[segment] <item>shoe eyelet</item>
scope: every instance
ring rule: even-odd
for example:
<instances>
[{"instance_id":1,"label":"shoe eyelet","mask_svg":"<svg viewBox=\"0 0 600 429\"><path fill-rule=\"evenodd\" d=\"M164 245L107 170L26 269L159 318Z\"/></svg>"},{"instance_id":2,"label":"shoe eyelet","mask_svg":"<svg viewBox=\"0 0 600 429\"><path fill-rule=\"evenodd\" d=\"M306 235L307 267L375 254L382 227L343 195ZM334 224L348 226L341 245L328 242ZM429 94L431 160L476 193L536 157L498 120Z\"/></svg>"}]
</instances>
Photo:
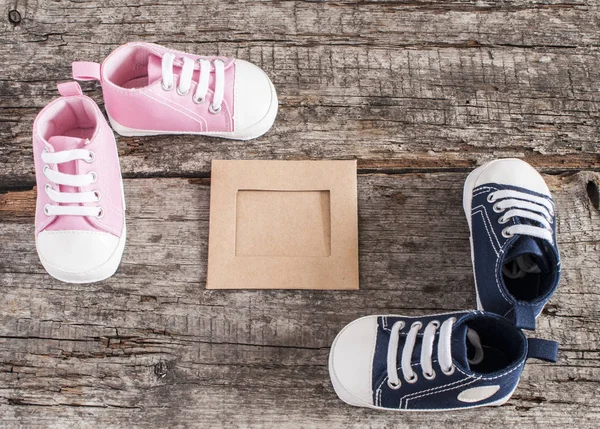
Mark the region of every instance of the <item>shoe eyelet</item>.
<instances>
[{"instance_id":1,"label":"shoe eyelet","mask_svg":"<svg viewBox=\"0 0 600 429\"><path fill-rule=\"evenodd\" d=\"M405 380L405 381L410 384L413 384L417 382L418 380L418 375L415 373L413 373L413 377L407 379L406 377Z\"/></svg>"},{"instance_id":2,"label":"shoe eyelet","mask_svg":"<svg viewBox=\"0 0 600 429\"><path fill-rule=\"evenodd\" d=\"M180 90L179 86L177 86L176 91L177 94L181 96L186 96L189 92L189 88L187 91L183 92Z\"/></svg>"},{"instance_id":3,"label":"shoe eyelet","mask_svg":"<svg viewBox=\"0 0 600 429\"><path fill-rule=\"evenodd\" d=\"M93 192L96 198L96 202L99 202L101 199L101 195L100 191L97 190L93 191Z\"/></svg>"},{"instance_id":4,"label":"shoe eyelet","mask_svg":"<svg viewBox=\"0 0 600 429\"><path fill-rule=\"evenodd\" d=\"M488 193L487 200L490 203L492 203L496 201L496 199L493 192L489 194Z\"/></svg>"},{"instance_id":5,"label":"shoe eyelet","mask_svg":"<svg viewBox=\"0 0 600 429\"><path fill-rule=\"evenodd\" d=\"M104 217L104 209L101 207L100 207L97 216L96 214L96 218L100 219L100 218Z\"/></svg>"},{"instance_id":6,"label":"shoe eyelet","mask_svg":"<svg viewBox=\"0 0 600 429\"><path fill-rule=\"evenodd\" d=\"M45 166L44 164L43 171L45 173L50 170L51 170L50 166L46 164Z\"/></svg>"},{"instance_id":7,"label":"shoe eyelet","mask_svg":"<svg viewBox=\"0 0 600 429\"><path fill-rule=\"evenodd\" d=\"M53 189L51 184L47 183L45 186L45 190L47 194L50 190L52 190Z\"/></svg>"},{"instance_id":8,"label":"shoe eyelet","mask_svg":"<svg viewBox=\"0 0 600 429\"><path fill-rule=\"evenodd\" d=\"M44 213L46 216L50 216L50 211L49 213L50 207L50 205L48 204L46 204L43 209Z\"/></svg>"},{"instance_id":9,"label":"shoe eyelet","mask_svg":"<svg viewBox=\"0 0 600 429\"><path fill-rule=\"evenodd\" d=\"M448 371L447 369L447 371L442 368L442 373L448 376L454 374L456 368L453 364Z\"/></svg>"},{"instance_id":10,"label":"shoe eyelet","mask_svg":"<svg viewBox=\"0 0 600 429\"><path fill-rule=\"evenodd\" d=\"M437 328L439 328L441 324L440 323L438 320L434 320L428 323L431 324Z\"/></svg>"},{"instance_id":11,"label":"shoe eyelet","mask_svg":"<svg viewBox=\"0 0 600 429\"><path fill-rule=\"evenodd\" d=\"M223 106L219 106L215 108L212 103L209 106L209 112L213 114L217 114L221 111L222 107Z\"/></svg>"},{"instance_id":12,"label":"shoe eyelet","mask_svg":"<svg viewBox=\"0 0 600 429\"><path fill-rule=\"evenodd\" d=\"M204 102L205 98L203 97L200 98L192 97L192 101L196 104L202 104Z\"/></svg>"},{"instance_id":13,"label":"shoe eyelet","mask_svg":"<svg viewBox=\"0 0 600 429\"><path fill-rule=\"evenodd\" d=\"M498 223L501 224L505 224L507 223L509 219L508 219L503 216L502 216L498 219Z\"/></svg>"},{"instance_id":14,"label":"shoe eyelet","mask_svg":"<svg viewBox=\"0 0 600 429\"><path fill-rule=\"evenodd\" d=\"M423 377L428 380L432 380L435 379L436 375L435 369L434 371L433 368L431 374L429 374L425 372L423 372Z\"/></svg>"},{"instance_id":15,"label":"shoe eyelet","mask_svg":"<svg viewBox=\"0 0 600 429\"><path fill-rule=\"evenodd\" d=\"M91 172L87 174L90 174L92 177L92 182L90 183L95 183L97 180L97 174L94 172Z\"/></svg>"},{"instance_id":16,"label":"shoe eyelet","mask_svg":"<svg viewBox=\"0 0 600 429\"><path fill-rule=\"evenodd\" d=\"M164 80L161 80L161 85L163 90L165 91L169 91L173 89L174 85L173 81L169 86L165 85L165 84Z\"/></svg>"},{"instance_id":17,"label":"shoe eyelet","mask_svg":"<svg viewBox=\"0 0 600 429\"><path fill-rule=\"evenodd\" d=\"M388 378L387 383L388 387L393 390L397 390L401 387L401 383L400 381L396 384L392 383Z\"/></svg>"},{"instance_id":18,"label":"shoe eyelet","mask_svg":"<svg viewBox=\"0 0 600 429\"><path fill-rule=\"evenodd\" d=\"M509 239L507 238L512 238L514 235L508 228L504 228L502 231L502 235L503 237Z\"/></svg>"},{"instance_id":19,"label":"shoe eyelet","mask_svg":"<svg viewBox=\"0 0 600 429\"><path fill-rule=\"evenodd\" d=\"M89 156L85 161L88 163L92 163L95 159L95 153L91 151L89 151Z\"/></svg>"},{"instance_id":20,"label":"shoe eyelet","mask_svg":"<svg viewBox=\"0 0 600 429\"><path fill-rule=\"evenodd\" d=\"M420 330L421 329L423 325L420 321L416 321L411 324L411 330L414 326L418 326L418 330Z\"/></svg>"},{"instance_id":21,"label":"shoe eyelet","mask_svg":"<svg viewBox=\"0 0 600 429\"><path fill-rule=\"evenodd\" d=\"M500 207L499 204L500 203L495 203L493 207L494 212L499 213L504 212L505 209Z\"/></svg>"},{"instance_id":22,"label":"shoe eyelet","mask_svg":"<svg viewBox=\"0 0 600 429\"><path fill-rule=\"evenodd\" d=\"M47 154L45 153L49 153L48 149L47 147L43 147L42 152L42 153Z\"/></svg>"}]
</instances>

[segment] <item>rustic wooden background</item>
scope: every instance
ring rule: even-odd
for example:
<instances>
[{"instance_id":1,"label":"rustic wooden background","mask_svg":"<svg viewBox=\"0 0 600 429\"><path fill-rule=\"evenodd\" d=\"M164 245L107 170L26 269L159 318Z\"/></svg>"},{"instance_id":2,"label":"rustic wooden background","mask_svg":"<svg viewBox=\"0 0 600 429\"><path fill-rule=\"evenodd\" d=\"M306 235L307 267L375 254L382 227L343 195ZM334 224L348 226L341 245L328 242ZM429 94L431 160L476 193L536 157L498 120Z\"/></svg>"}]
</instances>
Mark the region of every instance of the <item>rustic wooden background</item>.
<instances>
[{"instance_id":1,"label":"rustic wooden background","mask_svg":"<svg viewBox=\"0 0 600 429\"><path fill-rule=\"evenodd\" d=\"M598 1L560 0L251 1L195 0L64 1L3 0L0 29L0 425L4 427L182 427L373 428L412 427L597 427L600 410L600 113L600 5ZM508 156L521 157L543 171L558 204L559 243L564 265L563 281L539 320L538 336L562 342L558 364L528 363L514 397L503 407L453 413L386 413L347 406L336 397L329 382L326 362L331 341L342 326L361 315L383 313L419 314L475 307L475 297L469 254L468 229L461 208L461 186L470 169L488 160ZM118 138L128 206L128 243L118 274L104 282L79 287L50 279L38 261L33 241L34 185L30 130L36 113L57 94L55 83L69 79L71 60L101 60L118 45L136 40L154 42L196 53L234 56L257 63L271 76L280 96L280 112L273 130L258 140L244 142L188 137ZM206 291L205 284L207 251L210 159L359 159L360 292L293 291ZM101 92L96 83L85 83L84 90L102 106Z\"/></svg>"}]
</instances>

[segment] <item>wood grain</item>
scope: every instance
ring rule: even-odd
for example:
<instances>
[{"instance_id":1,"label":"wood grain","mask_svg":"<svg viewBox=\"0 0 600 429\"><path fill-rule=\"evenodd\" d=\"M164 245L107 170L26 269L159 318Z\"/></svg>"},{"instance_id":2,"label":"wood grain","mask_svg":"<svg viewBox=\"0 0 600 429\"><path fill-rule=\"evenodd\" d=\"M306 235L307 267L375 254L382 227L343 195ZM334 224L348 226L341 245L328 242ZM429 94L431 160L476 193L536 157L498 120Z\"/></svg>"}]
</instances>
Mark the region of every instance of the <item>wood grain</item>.
<instances>
[{"instance_id":1,"label":"wood grain","mask_svg":"<svg viewBox=\"0 0 600 429\"><path fill-rule=\"evenodd\" d=\"M119 146L125 176L207 176L211 159L358 159L360 169L468 168L496 156L526 156L534 165L549 170L600 169L600 159L597 135L600 70L597 63L599 36L593 21L600 7L583 4L538 6L517 2L503 9L488 5L396 2L370 3L254 2L238 4L219 1L166 3L129 6L113 1L100 8L96 2L57 4L27 1L21 24L0 23L0 40L5 42L4 67L5 80L0 81L0 105L2 109L0 160L4 166L0 175L6 185L33 184L30 141L31 123L40 108L56 95L55 82L69 79L71 60L101 60L117 46L129 40L154 41L185 50L236 56L257 63L272 77L280 97L280 112L275 127L263 138L250 142L220 141L199 137L119 138ZM84 89L102 105L98 83L85 83Z\"/></svg>"},{"instance_id":2,"label":"wood grain","mask_svg":"<svg viewBox=\"0 0 600 429\"><path fill-rule=\"evenodd\" d=\"M187 0L73 1L9 0L0 7L0 297L0 422L2 427L174 427L390 428L395 427L595 427L600 414L600 145L599 2L584 0L483 0L259 1ZM558 364L528 363L514 397L504 407L456 413L383 413L346 406L333 393L327 371L329 345L341 327L358 316L383 313L418 314L470 308L475 305L467 226L461 207L462 184L470 168L503 155L521 157L542 170L558 204L559 244L564 266L562 283L538 322L537 336L562 342ZM35 115L57 94L55 83L69 79L72 60L100 61L120 44L138 39L197 53L235 56L258 64L270 75L279 93L280 109L274 128L258 141L242 142L186 136L118 138L128 209L128 242L119 273L105 282L82 286L61 283L48 277L38 261L33 238L34 182L30 132ZM205 289L210 165L212 159L358 159L359 173L360 291L210 291ZM97 83L82 83L84 91L102 106L102 95Z\"/></svg>"},{"instance_id":3,"label":"wood grain","mask_svg":"<svg viewBox=\"0 0 600 429\"><path fill-rule=\"evenodd\" d=\"M464 173L360 175L359 192L361 291L352 292L310 291L213 291L205 289L208 218L209 180L199 179L134 179L125 181L128 206L128 243L119 273L105 282L82 286L65 284L48 278L37 260L32 236L33 190L6 194L14 209L0 215L0 240L7 244L0 249L0 353L2 360L0 405L6 423L101 422L105 426L136 426L148 421L158 426L223 426L262 427L267 425L291 427L385 427L397 421L397 415L354 409L339 401L330 386L327 371L328 346L342 326L360 315L384 313L416 314L474 307L474 298L467 229L460 202ZM560 360L555 366L530 361L514 397L506 407L475 412L403 415L402 422L411 427L467 419L481 426L492 420L513 426L543 421L545 425L587 427L591 417L599 415L600 370L598 348L600 342L599 299L595 281L600 274L599 212L590 202L586 185L600 179L596 172L545 177L557 200L559 241L565 273L560 287L540 318L537 336L561 341Z\"/></svg>"}]
</instances>

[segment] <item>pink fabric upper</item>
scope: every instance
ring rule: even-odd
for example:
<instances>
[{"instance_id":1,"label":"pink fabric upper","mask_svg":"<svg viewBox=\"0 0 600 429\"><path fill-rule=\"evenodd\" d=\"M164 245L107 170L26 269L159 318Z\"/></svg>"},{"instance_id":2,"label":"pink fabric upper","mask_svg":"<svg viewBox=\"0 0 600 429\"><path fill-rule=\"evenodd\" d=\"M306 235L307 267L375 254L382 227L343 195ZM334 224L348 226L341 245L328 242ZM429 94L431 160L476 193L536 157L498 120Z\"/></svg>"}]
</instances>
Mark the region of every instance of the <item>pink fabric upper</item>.
<instances>
[{"instance_id":1,"label":"pink fabric upper","mask_svg":"<svg viewBox=\"0 0 600 429\"><path fill-rule=\"evenodd\" d=\"M123 126L134 129L149 131L184 132L234 132L234 103L236 63L234 59L221 57L203 57L173 50L151 43L134 42L123 45L111 53L101 65L89 62L73 62L73 78L80 80L100 80L107 112L111 118ZM161 65L162 58L165 52L172 52L176 57L173 69L175 83L177 84L183 63L182 56L196 61L199 57L211 61L211 72L209 82L209 88L205 101L200 104L193 103L193 95L199 80L199 65L196 63L191 89L187 95L179 95L175 89L166 91L162 88ZM217 114L210 113L208 109L213 100L214 88L214 66L212 62L215 58L225 62L225 91L221 111Z\"/></svg>"},{"instance_id":2,"label":"pink fabric upper","mask_svg":"<svg viewBox=\"0 0 600 429\"><path fill-rule=\"evenodd\" d=\"M41 231L74 230L109 232L119 238L122 234L124 225L124 210L122 182L117 149L113 133L95 102L90 98L83 95L79 86L75 81L58 85L61 96L49 103L37 116L33 126L33 150L37 187L37 199L35 221L35 231L36 237ZM60 192L99 191L102 199L96 203L74 204L79 205L102 207L104 214L100 219L94 216L48 216L43 212L46 204L59 205L48 197L45 188L48 183ZM74 149L84 149L92 151L95 155L95 159L89 163L83 160L79 160L58 164L48 164L49 168L68 174L84 174L95 171L97 178L96 182L85 187L75 188L50 183L43 173L45 164L42 159L42 153L45 147L48 152L55 152Z\"/></svg>"}]
</instances>

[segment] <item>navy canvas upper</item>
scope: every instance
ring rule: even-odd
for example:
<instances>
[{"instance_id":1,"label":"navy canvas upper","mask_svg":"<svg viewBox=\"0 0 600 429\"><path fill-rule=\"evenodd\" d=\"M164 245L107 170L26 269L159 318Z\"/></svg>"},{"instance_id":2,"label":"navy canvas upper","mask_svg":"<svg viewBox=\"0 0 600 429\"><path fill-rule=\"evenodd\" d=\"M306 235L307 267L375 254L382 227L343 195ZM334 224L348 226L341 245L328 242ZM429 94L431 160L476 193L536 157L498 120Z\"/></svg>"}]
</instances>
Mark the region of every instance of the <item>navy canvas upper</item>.
<instances>
[{"instance_id":1,"label":"navy canvas upper","mask_svg":"<svg viewBox=\"0 0 600 429\"><path fill-rule=\"evenodd\" d=\"M372 382L373 406L392 409L403 409L436 410L466 408L488 404L508 397L516 387L527 357L534 357L550 360L556 360L556 343L543 340L536 340L532 352L528 353L528 341L522 332L504 318L491 313L476 311L469 311L419 317L379 316L377 322L377 338L373 361ZM444 375L434 352L433 356L433 366L437 376L432 381L423 376L420 367L421 341L417 341L412 356L412 367L418 375L417 381L412 384L403 380L399 389L394 389L388 385L387 357L391 328L396 321L403 321L407 324L399 331L400 338L399 349L403 347L412 322L420 321L424 327L433 320L441 322L452 317L456 318L452 332L452 353L455 370L451 375ZM470 368L466 357L470 354L465 340L467 325L475 327L484 340L484 353L491 365L486 368L485 361L479 367L485 372L478 372ZM459 399L459 394L466 389L485 387L498 388L493 395L479 402L470 403ZM494 362L493 345L489 342L497 342L497 347L511 357L509 362ZM433 347L434 351L438 350L439 334L438 330ZM421 328L418 339L423 339L423 330ZM397 363L399 371L401 364L399 359ZM502 365L496 369L495 364Z\"/></svg>"},{"instance_id":2,"label":"navy canvas upper","mask_svg":"<svg viewBox=\"0 0 600 429\"><path fill-rule=\"evenodd\" d=\"M471 228L474 270L479 300L482 309L496 313L513 320L518 327L529 329L535 329L535 318L541 311L554 292L558 284L560 275L560 260L556 243L556 222L551 222L553 243L527 236L517 235L506 239L501 232L508 226L524 222L518 217L511 218L508 223L501 224L499 220L504 214L493 210L494 202L488 201L488 194L500 190L513 190L526 193L552 201L548 196L519 187L489 183L473 189L471 211ZM530 253L545 272L546 284L536 297L515 297L506 287L502 271L504 264L524 253ZM523 283L523 290L536 286Z\"/></svg>"}]
</instances>

